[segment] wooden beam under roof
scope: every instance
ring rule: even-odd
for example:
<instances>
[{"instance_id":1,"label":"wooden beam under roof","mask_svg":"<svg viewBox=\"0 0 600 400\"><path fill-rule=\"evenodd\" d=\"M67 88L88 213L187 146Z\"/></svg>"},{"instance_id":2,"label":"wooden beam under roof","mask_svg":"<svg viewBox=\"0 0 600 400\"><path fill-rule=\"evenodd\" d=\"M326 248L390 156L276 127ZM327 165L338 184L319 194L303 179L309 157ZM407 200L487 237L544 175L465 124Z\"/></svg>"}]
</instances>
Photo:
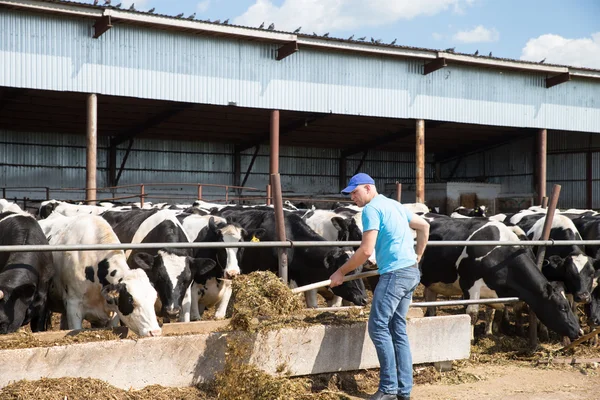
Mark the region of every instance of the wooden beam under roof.
<instances>
[{"instance_id":1,"label":"wooden beam under roof","mask_svg":"<svg viewBox=\"0 0 600 400\"><path fill-rule=\"evenodd\" d=\"M559 84L567 82L571 80L571 74L568 72L564 73L547 78L546 79L546 88L550 88Z\"/></svg>"},{"instance_id":2,"label":"wooden beam under roof","mask_svg":"<svg viewBox=\"0 0 600 400\"><path fill-rule=\"evenodd\" d=\"M426 75L443 68L447 66L446 59L447 58L438 58L428 63L424 64L424 70L423 74Z\"/></svg>"},{"instance_id":3,"label":"wooden beam under roof","mask_svg":"<svg viewBox=\"0 0 600 400\"><path fill-rule=\"evenodd\" d=\"M288 43L278 48L277 53L276 59L279 61L293 54L298 51L298 45L297 41L293 41L293 42Z\"/></svg>"}]
</instances>

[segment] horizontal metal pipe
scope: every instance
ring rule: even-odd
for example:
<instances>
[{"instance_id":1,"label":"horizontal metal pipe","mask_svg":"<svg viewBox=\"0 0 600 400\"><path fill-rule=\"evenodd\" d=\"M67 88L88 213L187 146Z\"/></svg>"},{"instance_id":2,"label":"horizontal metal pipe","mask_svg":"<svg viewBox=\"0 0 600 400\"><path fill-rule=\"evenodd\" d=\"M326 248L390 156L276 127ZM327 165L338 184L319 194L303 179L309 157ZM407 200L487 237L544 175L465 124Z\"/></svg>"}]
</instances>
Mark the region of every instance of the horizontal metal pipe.
<instances>
[{"instance_id":1,"label":"horizontal metal pipe","mask_svg":"<svg viewBox=\"0 0 600 400\"><path fill-rule=\"evenodd\" d=\"M457 300L443 301L423 302L411 303L409 307L429 307L436 306L434 307L445 306L468 305L473 304L482 304L505 303L513 303L521 301L519 298L513 297L508 298L482 299Z\"/></svg>"},{"instance_id":2,"label":"horizontal metal pipe","mask_svg":"<svg viewBox=\"0 0 600 400\"><path fill-rule=\"evenodd\" d=\"M296 247L359 247L360 241L287 241L283 242L277 241L260 241L262 242L210 243L149 243L127 244L100 244L78 245L16 245L0 246L0 252L19 252L42 251L73 251L114 250L169 248L249 248L254 247L258 248L267 247L289 248ZM450 246L533 246L544 245L548 246L569 245L600 245L600 240L583 240L579 241L573 240L555 241L551 240L545 241L540 240L536 241L524 241L526 242L512 241L501 242L493 241L429 241L427 247Z\"/></svg>"}]
</instances>

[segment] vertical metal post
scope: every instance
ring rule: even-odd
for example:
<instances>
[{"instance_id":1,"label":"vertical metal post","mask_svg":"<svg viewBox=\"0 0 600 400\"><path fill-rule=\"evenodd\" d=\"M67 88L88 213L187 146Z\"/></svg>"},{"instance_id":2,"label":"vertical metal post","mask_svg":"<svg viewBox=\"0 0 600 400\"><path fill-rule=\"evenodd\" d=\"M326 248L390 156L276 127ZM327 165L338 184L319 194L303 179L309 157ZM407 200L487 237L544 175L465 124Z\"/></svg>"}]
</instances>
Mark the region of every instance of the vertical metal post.
<instances>
[{"instance_id":1,"label":"vertical metal post","mask_svg":"<svg viewBox=\"0 0 600 400\"><path fill-rule=\"evenodd\" d=\"M2 188L2 194L3 192L2 197L2 198L6 199L6 188Z\"/></svg>"},{"instance_id":2,"label":"vertical metal post","mask_svg":"<svg viewBox=\"0 0 600 400\"><path fill-rule=\"evenodd\" d=\"M143 184L141 184L140 187L140 205L142 209L144 205L145 192L145 188Z\"/></svg>"},{"instance_id":3,"label":"vertical metal post","mask_svg":"<svg viewBox=\"0 0 600 400\"><path fill-rule=\"evenodd\" d=\"M270 175L279 174L279 110L271 110L270 127L270 172L269 170Z\"/></svg>"},{"instance_id":4,"label":"vertical metal post","mask_svg":"<svg viewBox=\"0 0 600 400\"><path fill-rule=\"evenodd\" d=\"M229 204L229 199L228 195L229 189L227 185L225 188L226 193L225 194L225 204Z\"/></svg>"},{"instance_id":5,"label":"vertical metal post","mask_svg":"<svg viewBox=\"0 0 600 400\"><path fill-rule=\"evenodd\" d=\"M87 100L87 144L86 149L87 153L86 162L86 204L96 204L96 190L97 186L96 182L97 168L97 96L94 94L89 94Z\"/></svg>"},{"instance_id":6,"label":"vertical metal post","mask_svg":"<svg viewBox=\"0 0 600 400\"><path fill-rule=\"evenodd\" d=\"M271 174L270 178L274 196L274 202L275 216L277 239L279 241L286 241L285 225L284 221L283 204L281 187L280 174ZM279 248L277 249L279 264L279 277L287 286L288 280L288 266L287 249L283 248Z\"/></svg>"},{"instance_id":7,"label":"vertical metal post","mask_svg":"<svg viewBox=\"0 0 600 400\"><path fill-rule=\"evenodd\" d=\"M202 198L202 185L198 185L197 192L198 200L201 200Z\"/></svg>"},{"instance_id":8,"label":"vertical metal post","mask_svg":"<svg viewBox=\"0 0 600 400\"><path fill-rule=\"evenodd\" d=\"M416 121L416 203L425 203L425 181L424 177L425 165L425 122L422 118Z\"/></svg>"},{"instance_id":9,"label":"vertical metal post","mask_svg":"<svg viewBox=\"0 0 600 400\"><path fill-rule=\"evenodd\" d=\"M557 206L561 188L561 185L553 185L551 196L549 200L549 205L540 240L548 240L552 225L553 220ZM529 320L529 341L531 346L537 346L537 317L530 307ZM540 246L538 250L536 262L538 269L542 270L543 261L545 256L546 248L545 246Z\"/></svg>"},{"instance_id":10,"label":"vertical metal post","mask_svg":"<svg viewBox=\"0 0 600 400\"><path fill-rule=\"evenodd\" d=\"M538 182L537 183L538 195L537 200L537 204L542 204L542 200L544 196L546 196L546 172L547 156L547 129L539 129L537 136L537 164L536 166Z\"/></svg>"},{"instance_id":11,"label":"vertical metal post","mask_svg":"<svg viewBox=\"0 0 600 400\"><path fill-rule=\"evenodd\" d=\"M272 189L271 184L270 184L266 186L266 194L267 198L266 199L266 203L267 205L271 205L272 203Z\"/></svg>"},{"instance_id":12,"label":"vertical metal post","mask_svg":"<svg viewBox=\"0 0 600 400\"><path fill-rule=\"evenodd\" d=\"M50 188L48 187L46 187L46 200L50 200Z\"/></svg>"},{"instance_id":13,"label":"vertical metal post","mask_svg":"<svg viewBox=\"0 0 600 400\"><path fill-rule=\"evenodd\" d=\"M396 200L399 202L401 202L401 192L402 184L397 181L396 184Z\"/></svg>"},{"instance_id":14,"label":"vertical metal post","mask_svg":"<svg viewBox=\"0 0 600 400\"><path fill-rule=\"evenodd\" d=\"M588 149L586 156L586 209L593 209L593 153ZM591 138L591 133L590 136Z\"/></svg>"},{"instance_id":15,"label":"vertical metal post","mask_svg":"<svg viewBox=\"0 0 600 400\"><path fill-rule=\"evenodd\" d=\"M545 196L542 198L541 207L545 209L548 208L548 197Z\"/></svg>"}]
</instances>

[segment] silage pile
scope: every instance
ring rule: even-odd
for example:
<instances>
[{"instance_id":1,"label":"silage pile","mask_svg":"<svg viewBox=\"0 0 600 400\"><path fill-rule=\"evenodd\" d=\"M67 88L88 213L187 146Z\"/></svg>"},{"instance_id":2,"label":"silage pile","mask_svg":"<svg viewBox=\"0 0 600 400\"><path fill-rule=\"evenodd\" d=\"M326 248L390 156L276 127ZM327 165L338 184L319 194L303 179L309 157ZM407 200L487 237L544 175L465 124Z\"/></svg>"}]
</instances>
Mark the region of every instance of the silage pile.
<instances>
[{"instance_id":1,"label":"silage pile","mask_svg":"<svg viewBox=\"0 0 600 400\"><path fill-rule=\"evenodd\" d=\"M113 340L120 340L119 336L109 329L96 329L88 331L81 331L75 334L66 336L52 341L41 340L32 333L24 331L20 331L0 338L0 350L13 349L19 349L39 347L47 347L67 345L79 343L93 342Z\"/></svg>"},{"instance_id":2,"label":"silage pile","mask_svg":"<svg viewBox=\"0 0 600 400\"><path fill-rule=\"evenodd\" d=\"M100 380L88 378L69 378L53 379L43 378L36 381L28 381L24 380L13 383L0 390L0 399L5 400L196 400L209 398L197 388L168 388L157 386L149 386L141 390L133 390L125 391Z\"/></svg>"},{"instance_id":3,"label":"silage pile","mask_svg":"<svg viewBox=\"0 0 600 400\"><path fill-rule=\"evenodd\" d=\"M293 315L301 312L303 308L302 296L293 294L289 288L273 273L266 271L259 271L246 275L242 275L233 280L232 288L233 292L231 316L231 325L233 329L247 331L256 331L259 326L263 328L285 323L293 319Z\"/></svg>"}]
</instances>

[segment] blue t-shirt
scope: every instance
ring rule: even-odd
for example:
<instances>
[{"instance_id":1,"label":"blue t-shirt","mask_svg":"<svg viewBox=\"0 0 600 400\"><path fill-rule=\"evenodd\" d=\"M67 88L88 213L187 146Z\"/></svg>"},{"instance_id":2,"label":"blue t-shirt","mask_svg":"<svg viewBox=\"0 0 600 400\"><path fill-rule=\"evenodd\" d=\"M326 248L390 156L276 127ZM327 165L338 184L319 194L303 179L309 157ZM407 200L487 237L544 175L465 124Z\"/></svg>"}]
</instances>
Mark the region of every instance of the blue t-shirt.
<instances>
[{"instance_id":1,"label":"blue t-shirt","mask_svg":"<svg viewBox=\"0 0 600 400\"><path fill-rule=\"evenodd\" d=\"M362 210L362 215L363 231L376 230L379 232L377 238L375 248L375 255L378 267L379 274L393 271L397 269L413 266L416 262L416 254L414 248L414 238L409 223L412 218L412 212L408 211L403 205L378 193Z\"/></svg>"}]
</instances>

